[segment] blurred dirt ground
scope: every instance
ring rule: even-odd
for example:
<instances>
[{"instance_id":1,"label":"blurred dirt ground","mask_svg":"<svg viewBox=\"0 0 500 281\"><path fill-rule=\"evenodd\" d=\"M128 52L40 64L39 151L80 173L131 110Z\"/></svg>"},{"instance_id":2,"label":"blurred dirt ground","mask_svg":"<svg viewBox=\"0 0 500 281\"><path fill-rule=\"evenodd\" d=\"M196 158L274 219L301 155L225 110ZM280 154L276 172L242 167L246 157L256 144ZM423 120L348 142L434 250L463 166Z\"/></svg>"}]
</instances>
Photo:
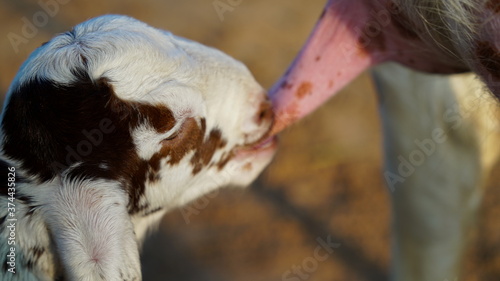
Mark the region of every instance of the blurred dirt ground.
<instances>
[{"instance_id":1,"label":"blurred dirt ground","mask_svg":"<svg viewBox=\"0 0 500 281\"><path fill-rule=\"evenodd\" d=\"M274 161L252 187L247 189L225 189L205 197L180 210L174 211L166 216L159 228L145 243L142 256L144 280L250 281L269 280L388 280L387 269L389 262L389 201L381 175L381 138L375 98L369 77L366 73L319 110L284 133L281 138L281 147ZM54 15L17 45L13 46L8 38L9 33L22 35L24 20L33 21L33 16L43 10L38 1L16 0L3 0L0 4L0 62L0 90L3 95L20 65L33 50L55 34L68 30L71 26L94 16L109 13L127 14L155 26L220 49L245 63L265 87L269 87L284 71L307 37L323 7L325 0L265 0L177 1L170 0L122 1L95 1L61 0ZM465 280L500 281L500 211L499 166L494 171L488 186L464 269ZM321 244L318 239L340 243L324 261L311 262L316 247ZM237 4L220 17L214 9L214 3ZM302 273L292 273L300 265ZM39 0L46 3L56 0Z\"/></svg>"}]
</instances>

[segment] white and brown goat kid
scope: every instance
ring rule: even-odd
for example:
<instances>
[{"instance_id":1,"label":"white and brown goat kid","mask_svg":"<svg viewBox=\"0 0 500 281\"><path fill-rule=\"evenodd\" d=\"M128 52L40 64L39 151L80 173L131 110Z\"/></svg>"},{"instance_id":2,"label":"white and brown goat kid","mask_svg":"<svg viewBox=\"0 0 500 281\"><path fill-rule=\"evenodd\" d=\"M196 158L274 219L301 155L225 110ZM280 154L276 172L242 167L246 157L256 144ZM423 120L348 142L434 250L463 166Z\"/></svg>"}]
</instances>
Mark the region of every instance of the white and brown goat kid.
<instances>
[{"instance_id":1,"label":"white and brown goat kid","mask_svg":"<svg viewBox=\"0 0 500 281\"><path fill-rule=\"evenodd\" d=\"M0 190L0 252L2 263L1 280L141 280L138 246L148 228L159 220L163 214L221 186L249 184L269 162L275 150L274 138L264 139L273 122L273 114L265 93L244 65L216 50L151 27L132 18L111 15L96 18L76 26L73 30L57 36L37 49L22 66L9 90L1 120L1 150L2 184ZM5 226L14 224L15 245L11 245L8 238L14 233ZM15 263L8 263L12 246L15 253ZM11 195L14 199L15 208L7 209ZM15 177L15 189L6 184Z\"/></svg>"}]
</instances>

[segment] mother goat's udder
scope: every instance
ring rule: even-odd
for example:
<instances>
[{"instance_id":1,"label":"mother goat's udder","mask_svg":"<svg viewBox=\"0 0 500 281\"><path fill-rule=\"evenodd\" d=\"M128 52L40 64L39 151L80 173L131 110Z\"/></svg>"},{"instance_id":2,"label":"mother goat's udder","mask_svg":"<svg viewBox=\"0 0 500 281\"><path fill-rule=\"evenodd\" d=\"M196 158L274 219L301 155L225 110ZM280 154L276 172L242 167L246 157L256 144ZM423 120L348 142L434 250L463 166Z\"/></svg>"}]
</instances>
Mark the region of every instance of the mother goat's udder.
<instances>
[{"instance_id":1,"label":"mother goat's udder","mask_svg":"<svg viewBox=\"0 0 500 281\"><path fill-rule=\"evenodd\" d=\"M276 109L275 117L275 121L269 135L276 135L292 124L298 121L301 117L299 110L299 106L297 101L293 101L289 104L285 105L280 104L278 109ZM275 101L276 103L281 102L285 103L282 99L281 101Z\"/></svg>"}]
</instances>

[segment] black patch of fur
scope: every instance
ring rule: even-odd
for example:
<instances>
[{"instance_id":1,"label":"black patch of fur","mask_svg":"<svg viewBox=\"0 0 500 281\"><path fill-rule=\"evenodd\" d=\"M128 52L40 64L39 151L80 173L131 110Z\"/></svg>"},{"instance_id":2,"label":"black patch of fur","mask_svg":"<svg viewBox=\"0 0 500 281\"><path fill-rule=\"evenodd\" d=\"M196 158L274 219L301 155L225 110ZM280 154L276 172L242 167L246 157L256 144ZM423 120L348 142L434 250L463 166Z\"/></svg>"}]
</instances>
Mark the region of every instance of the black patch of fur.
<instances>
[{"instance_id":1,"label":"black patch of fur","mask_svg":"<svg viewBox=\"0 0 500 281\"><path fill-rule=\"evenodd\" d=\"M56 176L65 174L69 179L101 178L119 181L129 194L129 212L133 213L137 212L139 200L144 193L145 183L150 171L155 172L149 163L139 158L130 131L146 121L158 131L166 131L174 126L175 121L170 110L163 106L156 106L124 101L116 96L109 82L103 78L93 82L83 71L75 71L79 81L69 85L60 85L48 80L38 79L20 86L11 96L6 108L2 126L6 137L3 148L6 156L19 161L25 174L37 176L42 182L48 181ZM0 161L0 172L7 168L6 163ZM6 177L7 172L1 172L0 181ZM2 186L0 193L6 193L6 188ZM69 168L79 162L83 164Z\"/></svg>"}]
</instances>

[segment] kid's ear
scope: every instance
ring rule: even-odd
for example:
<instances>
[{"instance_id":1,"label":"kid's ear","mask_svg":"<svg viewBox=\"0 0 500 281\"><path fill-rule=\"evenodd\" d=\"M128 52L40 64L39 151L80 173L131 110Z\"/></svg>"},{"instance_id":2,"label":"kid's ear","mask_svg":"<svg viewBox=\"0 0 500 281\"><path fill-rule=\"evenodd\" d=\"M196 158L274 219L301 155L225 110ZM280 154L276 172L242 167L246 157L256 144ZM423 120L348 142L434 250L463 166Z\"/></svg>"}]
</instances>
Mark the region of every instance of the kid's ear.
<instances>
[{"instance_id":1,"label":"kid's ear","mask_svg":"<svg viewBox=\"0 0 500 281\"><path fill-rule=\"evenodd\" d=\"M49 203L44 214L58 251L66 277L70 280L141 280L141 274L138 247L133 228L127 209L127 197L119 182L101 179L97 180L64 179L55 185L54 191L48 199Z\"/></svg>"}]
</instances>

